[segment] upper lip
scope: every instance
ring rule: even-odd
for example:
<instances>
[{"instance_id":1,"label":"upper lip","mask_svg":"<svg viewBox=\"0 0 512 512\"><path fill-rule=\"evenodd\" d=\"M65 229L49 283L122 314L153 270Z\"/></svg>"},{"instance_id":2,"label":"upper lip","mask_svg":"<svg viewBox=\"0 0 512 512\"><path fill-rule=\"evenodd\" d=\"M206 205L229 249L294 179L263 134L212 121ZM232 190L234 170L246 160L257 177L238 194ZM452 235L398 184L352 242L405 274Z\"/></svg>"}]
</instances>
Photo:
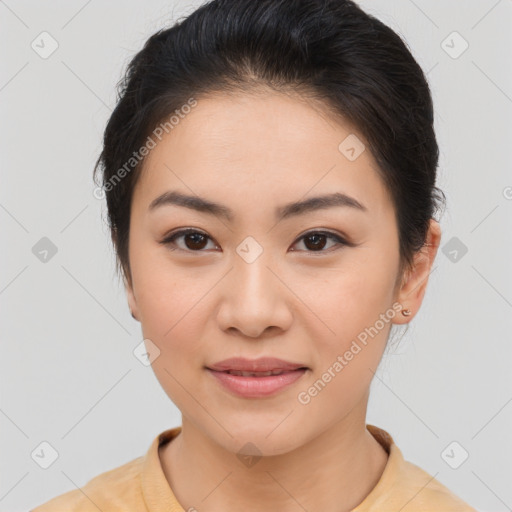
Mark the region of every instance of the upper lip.
<instances>
[{"instance_id":1,"label":"upper lip","mask_svg":"<svg viewBox=\"0 0 512 512\"><path fill-rule=\"evenodd\" d=\"M251 372L263 372L275 370L291 371L300 368L307 368L304 364L285 361L277 358L269 357L265 357L252 360L240 357L236 357L223 360L207 367L208 368L215 371L226 371L231 370Z\"/></svg>"}]
</instances>

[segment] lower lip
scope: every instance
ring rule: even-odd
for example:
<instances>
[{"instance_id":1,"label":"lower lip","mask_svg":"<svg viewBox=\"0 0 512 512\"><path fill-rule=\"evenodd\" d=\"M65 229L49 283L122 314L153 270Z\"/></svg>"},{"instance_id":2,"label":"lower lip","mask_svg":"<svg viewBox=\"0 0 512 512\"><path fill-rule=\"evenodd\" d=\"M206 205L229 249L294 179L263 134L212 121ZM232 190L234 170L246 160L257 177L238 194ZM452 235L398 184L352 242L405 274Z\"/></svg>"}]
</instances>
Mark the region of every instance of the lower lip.
<instances>
[{"instance_id":1,"label":"lower lip","mask_svg":"<svg viewBox=\"0 0 512 512\"><path fill-rule=\"evenodd\" d=\"M259 398L273 395L295 382L306 372L306 369L299 369L292 371L284 372L279 375L256 377L234 375L223 372L207 369L225 388L239 396L247 398Z\"/></svg>"}]
</instances>

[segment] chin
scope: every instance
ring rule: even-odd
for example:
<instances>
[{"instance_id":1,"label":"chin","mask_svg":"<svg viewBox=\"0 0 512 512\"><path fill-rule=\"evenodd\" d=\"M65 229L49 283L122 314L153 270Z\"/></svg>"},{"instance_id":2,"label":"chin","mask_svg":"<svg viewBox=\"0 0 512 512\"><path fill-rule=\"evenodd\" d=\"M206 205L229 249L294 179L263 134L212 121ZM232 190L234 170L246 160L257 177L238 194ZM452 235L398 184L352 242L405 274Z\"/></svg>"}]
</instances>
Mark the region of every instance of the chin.
<instances>
[{"instance_id":1,"label":"chin","mask_svg":"<svg viewBox=\"0 0 512 512\"><path fill-rule=\"evenodd\" d=\"M259 439L244 437L236 437L229 450L238 456L247 456L266 457L284 455L294 450L297 446L296 442L292 444L283 444L279 442L279 440L270 441L263 436Z\"/></svg>"},{"instance_id":2,"label":"chin","mask_svg":"<svg viewBox=\"0 0 512 512\"><path fill-rule=\"evenodd\" d=\"M281 425L276 428L280 421L270 423L275 426L269 428L269 423L257 422L246 424L236 429L233 425L229 430L233 437L228 435L224 437L223 441L229 445L224 447L238 455L248 455L273 456L285 454L297 448L301 443L296 434L298 428L292 428Z\"/></svg>"}]
</instances>

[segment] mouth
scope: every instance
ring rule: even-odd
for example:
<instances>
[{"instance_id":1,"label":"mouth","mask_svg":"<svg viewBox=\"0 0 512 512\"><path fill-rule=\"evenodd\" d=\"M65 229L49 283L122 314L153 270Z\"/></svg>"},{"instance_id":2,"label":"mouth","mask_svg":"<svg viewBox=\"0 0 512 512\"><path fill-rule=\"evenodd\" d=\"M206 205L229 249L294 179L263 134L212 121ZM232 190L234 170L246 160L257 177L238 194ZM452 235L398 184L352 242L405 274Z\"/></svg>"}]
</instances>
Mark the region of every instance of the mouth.
<instances>
[{"instance_id":1,"label":"mouth","mask_svg":"<svg viewBox=\"0 0 512 512\"><path fill-rule=\"evenodd\" d=\"M310 369L302 363L296 363L273 357L261 357L257 359L248 359L241 357L235 357L223 360L206 367L212 371L227 372L234 375L245 376L263 376L276 375L281 373L303 369Z\"/></svg>"},{"instance_id":2,"label":"mouth","mask_svg":"<svg viewBox=\"0 0 512 512\"><path fill-rule=\"evenodd\" d=\"M307 367L300 367L294 370L289 370L277 369L269 371L253 371L229 370L225 370L220 373L226 373L226 374L244 377L255 377L260 378L273 376L280 375L302 370L307 370ZM216 371L209 368L212 371Z\"/></svg>"},{"instance_id":3,"label":"mouth","mask_svg":"<svg viewBox=\"0 0 512 512\"><path fill-rule=\"evenodd\" d=\"M226 362L216 365L218 369L211 367L204 367L207 371L221 387L221 389L239 398L251 399L270 397L274 396L298 382L309 369L308 367L298 364L289 363L283 364L277 364L284 367L271 367L277 363L268 360L264 361L262 360L250 362L245 361L242 364L239 359L237 362ZM245 369L235 368L221 368L229 364L234 365L245 365ZM263 369L253 369L259 365L268 367Z\"/></svg>"}]
</instances>

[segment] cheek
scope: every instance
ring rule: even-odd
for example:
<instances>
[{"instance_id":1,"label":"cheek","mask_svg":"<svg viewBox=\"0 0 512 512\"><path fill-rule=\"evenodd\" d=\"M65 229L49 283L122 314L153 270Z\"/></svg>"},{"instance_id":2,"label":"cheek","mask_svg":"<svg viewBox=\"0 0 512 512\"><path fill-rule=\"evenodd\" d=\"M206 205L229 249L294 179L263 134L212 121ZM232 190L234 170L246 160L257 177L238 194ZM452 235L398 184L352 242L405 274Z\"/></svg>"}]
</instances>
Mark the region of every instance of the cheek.
<instances>
[{"instance_id":1,"label":"cheek","mask_svg":"<svg viewBox=\"0 0 512 512\"><path fill-rule=\"evenodd\" d=\"M341 349L366 328L374 324L391 305L392 293L392 287L394 280L393 270L382 262L373 264L361 258L354 262L328 272L321 280L306 277L302 277L297 287L303 300L317 315L322 322L322 329L323 335L319 338L336 349Z\"/></svg>"},{"instance_id":2,"label":"cheek","mask_svg":"<svg viewBox=\"0 0 512 512\"><path fill-rule=\"evenodd\" d=\"M160 272L148 276L143 294L139 299L139 304L145 334L151 334L162 346L162 350L184 347L192 348L200 326L205 324L203 319L199 320L201 313L201 299L205 294L204 286L199 286L198 281L185 278L166 279ZM179 343L185 339L187 343Z\"/></svg>"},{"instance_id":3,"label":"cheek","mask_svg":"<svg viewBox=\"0 0 512 512\"><path fill-rule=\"evenodd\" d=\"M329 286L324 288L324 293L306 295L315 303L309 303L329 328L317 321L309 336L316 340L314 349L317 357L312 375L300 390L302 394L297 396L298 404L305 405L309 415L327 415L333 418L341 411L349 411L358 403L368 391L372 379L383 354L391 325L391 321L395 314L389 301L391 297L389 287L391 282L382 271L366 273L362 272L349 272L329 281ZM336 404L334 408L328 404Z\"/></svg>"},{"instance_id":4,"label":"cheek","mask_svg":"<svg viewBox=\"0 0 512 512\"><path fill-rule=\"evenodd\" d=\"M137 297L144 339L150 339L159 350L159 355L152 363L152 369L162 388L175 405L181 410L193 410L195 404L187 391L200 369L205 363L205 347L202 341L204 337L203 331L206 320L205 301L201 299L212 285L207 279L193 278L181 269L175 269L171 274L170 265L159 265L148 258L136 277L140 292Z\"/></svg>"},{"instance_id":5,"label":"cheek","mask_svg":"<svg viewBox=\"0 0 512 512\"><path fill-rule=\"evenodd\" d=\"M132 273L137 292L137 304L141 317L141 321L144 337L152 340L158 347L163 355L194 351L200 339L199 330L204 323L203 319L198 321L203 303L202 299L207 291L214 285L213 276L203 276L195 269L186 269L173 266L161 251L149 249L142 254L134 254L132 269ZM175 360L175 357L166 359Z\"/></svg>"}]
</instances>

